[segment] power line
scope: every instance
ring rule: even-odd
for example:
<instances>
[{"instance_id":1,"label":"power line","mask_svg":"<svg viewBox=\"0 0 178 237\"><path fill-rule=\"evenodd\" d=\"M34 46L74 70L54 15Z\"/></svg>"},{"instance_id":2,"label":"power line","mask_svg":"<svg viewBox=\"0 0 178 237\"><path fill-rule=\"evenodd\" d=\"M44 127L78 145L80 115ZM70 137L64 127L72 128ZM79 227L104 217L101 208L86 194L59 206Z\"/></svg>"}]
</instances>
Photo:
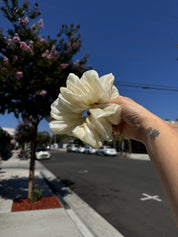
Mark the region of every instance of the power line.
<instances>
[{"instance_id":1,"label":"power line","mask_svg":"<svg viewBox=\"0 0 178 237\"><path fill-rule=\"evenodd\" d=\"M120 82L116 82L116 85L120 86L118 87L122 86L127 87L131 87L140 88L146 90L156 90L169 91L178 92L178 88L174 87L167 86L165 85L160 85L148 84L136 83L130 82L118 81Z\"/></svg>"}]
</instances>

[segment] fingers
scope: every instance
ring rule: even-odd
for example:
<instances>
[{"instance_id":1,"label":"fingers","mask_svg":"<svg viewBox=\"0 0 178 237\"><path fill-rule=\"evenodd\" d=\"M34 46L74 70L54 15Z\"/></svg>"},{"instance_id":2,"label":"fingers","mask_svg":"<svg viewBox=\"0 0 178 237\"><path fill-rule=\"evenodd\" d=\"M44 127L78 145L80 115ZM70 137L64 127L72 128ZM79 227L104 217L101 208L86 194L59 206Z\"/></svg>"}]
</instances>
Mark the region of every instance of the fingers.
<instances>
[{"instance_id":1,"label":"fingers","mask_svg":"<svg viewBox=\"0 0 178 237\"><path fill-rule=\"evenodd\" d=\"M112 103L119 104L119 101L120 103L122 99L120 95L119 97L112 99L111 99L106 103Z\"/></svg>"},{"instance_id":2,"label":"fingers","mask_svg":"<svg viewBox=\"0 0 178 237\"><path fill-rule=\"evenodd\" d=\"M113 133L113 135L120 135L121 134L122 126L122 119L118 125L112 125ZM106 103L110 104L108 103L113 103L121 105L122 103L122 98L124 97L120 96L119 97L112 99L111 99Z\"/></svg>"},{"instance_id":3,"label":"fingers","mask_svg":"<svg viewBox=\"0 0 178 237\"><path fill-rule=\"evenodd\" d=\"M126 105L131 103L135 103L131 98L122 96L117 96L119 97L111 99L106 103L115 103L121 105L121 106L126 104Z\"/></svg>"}]
</instances>

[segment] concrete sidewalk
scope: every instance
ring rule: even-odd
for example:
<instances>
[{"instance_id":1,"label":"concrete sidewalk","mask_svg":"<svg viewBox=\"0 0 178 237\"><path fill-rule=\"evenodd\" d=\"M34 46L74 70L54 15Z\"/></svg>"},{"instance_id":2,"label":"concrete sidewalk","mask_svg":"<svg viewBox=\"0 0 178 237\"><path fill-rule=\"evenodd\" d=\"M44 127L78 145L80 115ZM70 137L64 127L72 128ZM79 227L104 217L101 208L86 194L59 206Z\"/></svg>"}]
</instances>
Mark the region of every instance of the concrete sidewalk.
<instances>
[{"instance_id":1,"label":"concrete sidewalk","mask_svg":"<svg viewBox=\"0 0 178 237\"><path fill-rule=\"evenodd\" d=\"M142 160L146 161L150 161L150 158L148 154L144 154L140 153L141 154L137 153L131 153L129 154L128 152L126 157L130 159Z\"/></svg>"},{"instance_id":2,"label":"concrete sidewalk","mask_svg":"<svg viewBox=\"0 0 178 237\"><path fill-rule=\"evenodd\" d=\"M42 186L42 196L50 196L55 194L58 198L63 207L54 209L40 210L17 212L11 212L12 205L15 198L27 198L28 186L29 162L28 160L22 160L18 159L18 152L14 152L12 157L6 161L1 161L0 166L0 237L19 237L23 236L30 237L32 236L55 237L123 237L123 235L119 232L101 216L86 203L81 198L68 188L61 183L52 173L43 166L40 162L36 161L35 177L37 188Z\"/></svg>"}]
</instances>

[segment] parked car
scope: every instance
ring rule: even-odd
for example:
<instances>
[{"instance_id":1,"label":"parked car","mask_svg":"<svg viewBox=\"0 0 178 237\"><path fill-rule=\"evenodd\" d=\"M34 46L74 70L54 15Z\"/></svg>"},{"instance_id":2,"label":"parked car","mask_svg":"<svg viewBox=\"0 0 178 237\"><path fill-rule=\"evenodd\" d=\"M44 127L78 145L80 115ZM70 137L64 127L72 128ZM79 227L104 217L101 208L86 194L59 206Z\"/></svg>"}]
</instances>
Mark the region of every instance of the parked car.
<instances>
[{"instance_id":1,"label":"parked car","mask_svg":"<svg viewBox=\"0 0 178 237\"><path fill-rule=\"evenodd\" d=\"M66 148L67 148L67 152L71 152L71 144L68 144Z\"/></svg>"},{"instance_id":2,"label":"parked car","mask_svg":"<svg viewBox=\"0 0 178 237\"><path fill-rule=\"evenodd\" d=\"M84 152L82 153L89 154L89 146L86 145L84 148Z\"/></svg>"},{"instance_id":3,"label":"parked car","mask_svg":"<svg viewBox=\"0 0 178 237\"><path fill-rule=\"evenodd\" d=\"M117 154L117 152L115 148L110 147L106 147L105 150L104 155L107 156L116 156Z\"/></svg>"},{"instance_id":4,"label":"parked car","mask_svg":"<svg viewBox=\"0 0 178 237\"><path fill-rule=\"evenodd\" d=\"M81 146L78 148L78 152L80 153L84 153L85 149L85 147Z\"/></svg>"},{"instance_id":5,"label":"parked car","mask_svg":"<svg viewBox=\"0 0 178 237\"><path fill-rule=\"evenodd\" d=\"M96 153L96 149L92 147L89 147L89 154L95 154Z\"/></svg>"},{"instance_id":6,"label":"parked car","mask_svg":"<svg viewBox=\"0 0 178 237\"><path fill-rule=\"evenodd\" d=\"M104 147L99 147L101 148L97 149L96 153L97 155L112 156L116 156L117 154L117 153L116 149L108 146L102 146Z\"/></svg>"},{"instance_id":7,"label":"parked car","mask_svg":"<svg viewBox=\"0 0 178 237\"><path fill-rule=\"evenodd\" d=\"M95 149L90 146L85 146L85 148L84 153L87 154L95 154L96 150L97 149Z\"/></svg>"},{"instance_id":8,"label":"parked car","mask_svg":"<svg viewBox=\"0 0 178 237\"><path fill-rule=\"evenodd\" d=\"M67 147L67 152L76 152L79 147L79 145L77 144L69 144Z\"/></svg>"},{"instance_id":9,"label":"parked car","mask_svg":"<svg viewBox=\"0 0 178 237\"><path fill-rule=\"evenodd\" d=\"M104 147L100 147L100 148L96 150L96 155L104 155L104 150L105 148Z\"/></svg>"},{"instance_id":10,"label":"parked car","mask_svg":"<svg viewBox=\"0 0 178 237\"><path fill-rule=\"evenodd\" d=\"M41 146L37 146L36 148L36 152L35 153L36 159L40 160L41 159L50 159L51 155L50 153L45 147Z\"/></svg>"}]
</instances>

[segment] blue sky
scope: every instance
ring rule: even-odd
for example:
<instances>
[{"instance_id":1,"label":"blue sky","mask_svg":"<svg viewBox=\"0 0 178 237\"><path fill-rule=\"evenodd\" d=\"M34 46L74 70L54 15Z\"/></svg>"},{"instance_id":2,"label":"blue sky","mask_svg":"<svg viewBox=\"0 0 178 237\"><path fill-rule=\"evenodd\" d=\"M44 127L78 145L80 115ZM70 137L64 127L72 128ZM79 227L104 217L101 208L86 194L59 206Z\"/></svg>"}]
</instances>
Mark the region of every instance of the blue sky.
<instances>
[{"instance_id":1,"label":"blue sky","mask_svg":"<svg viewBox=\"0 0 178 237\"><path fill-rule=\"evenodd\" d=\"M178 63L176 60L178 57L178 48L175 47L178 42L178 1L174 0L169 1L163 0L152 0L148 1L138 0L112 0L108 1L104 0L68 0L64 1L52 0L38 0L39 6L42 14L39 18L43 18L45 26L40 35L51 35L54 39L62 24L80 24L81 28L80 31L82 35L82 47L77 57L80 58L87 53L91 54L88 61L99 74L100 76L112 72L115 77L115 83L121 95L130 97L164 119L174 120L178 118L178 92L159 90L150 90L132 87L126 87L119 85L119 83L128 82L145 85L146 84L162 86L166 88L170 87L178 89ZM14 118L13 114L7 115L0 115L0 126L14 128L18 125L18 121ZM49 127L47 121L42 121L39 126L40 131L44 130L49 131ZM0 27L6 28L6 23L0 12ZM36 1L30 1L31 6Z\"/></svg>"}]
</instances>

